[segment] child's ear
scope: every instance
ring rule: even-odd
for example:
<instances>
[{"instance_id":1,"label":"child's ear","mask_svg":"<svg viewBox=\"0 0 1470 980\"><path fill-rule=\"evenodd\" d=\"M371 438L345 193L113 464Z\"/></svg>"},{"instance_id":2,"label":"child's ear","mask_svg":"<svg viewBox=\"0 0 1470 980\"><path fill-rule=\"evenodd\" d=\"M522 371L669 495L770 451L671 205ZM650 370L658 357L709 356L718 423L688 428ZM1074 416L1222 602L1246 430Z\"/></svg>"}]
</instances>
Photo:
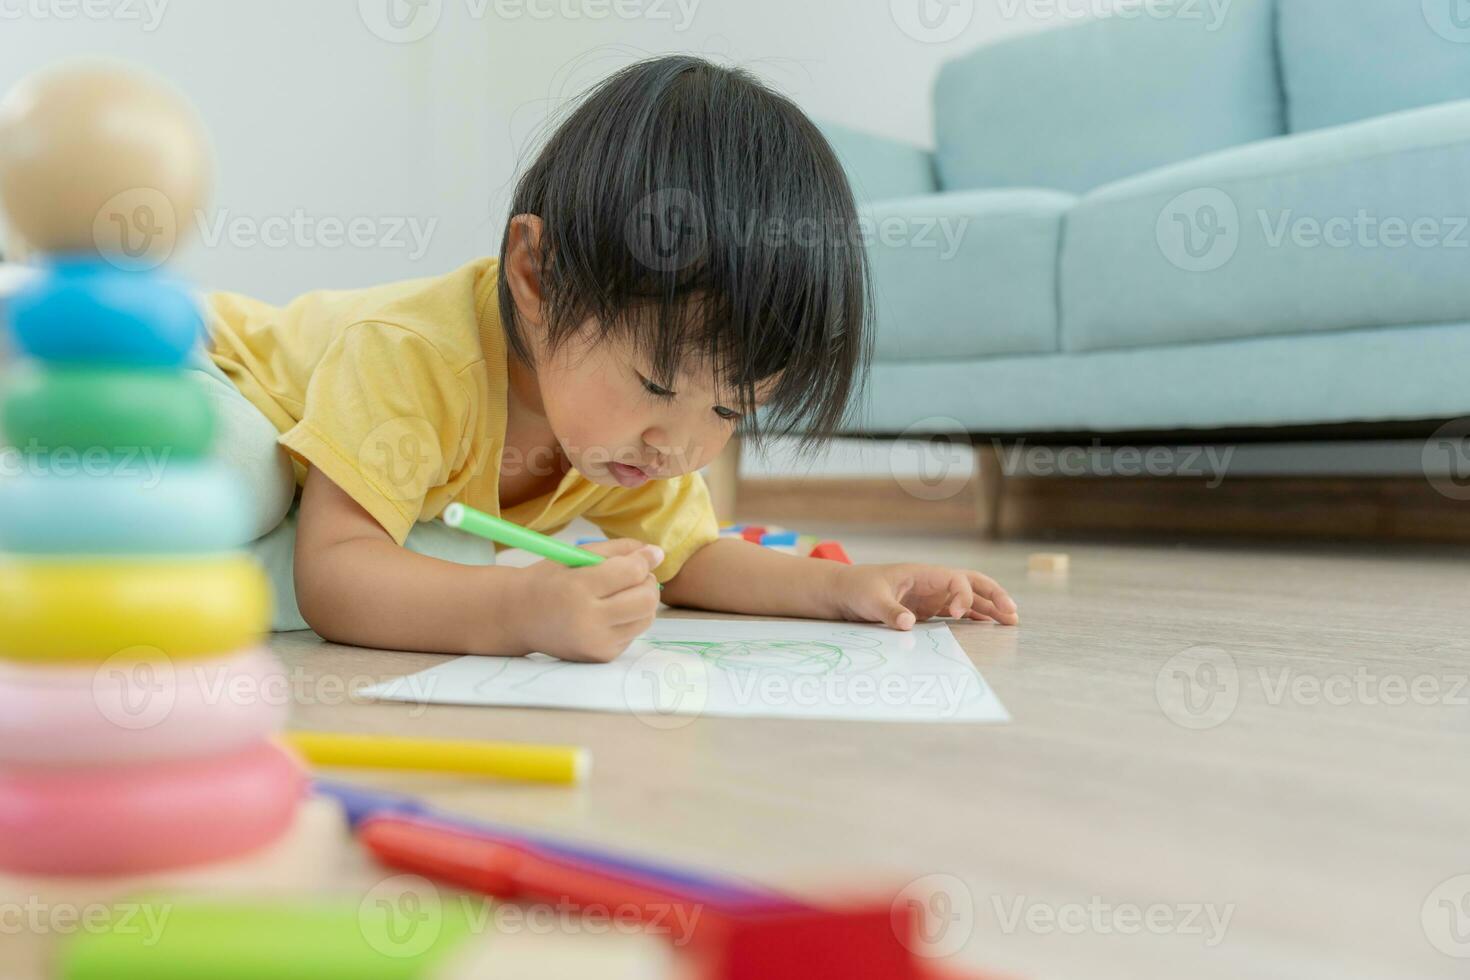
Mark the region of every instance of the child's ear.
<instances>
[{"instance_id":1,"label":"child's ear","mask_svg":"<svg viewBox=\"0 0 1470 980\"><path fill-rule=\"evenodd\" d=\"M543 325L543 295L540 281L542 220L538 215L518 214L509 219L506 253L501 256L502 273L506 278L521 322L535 326Z\"/></svg>"}]
</instances>

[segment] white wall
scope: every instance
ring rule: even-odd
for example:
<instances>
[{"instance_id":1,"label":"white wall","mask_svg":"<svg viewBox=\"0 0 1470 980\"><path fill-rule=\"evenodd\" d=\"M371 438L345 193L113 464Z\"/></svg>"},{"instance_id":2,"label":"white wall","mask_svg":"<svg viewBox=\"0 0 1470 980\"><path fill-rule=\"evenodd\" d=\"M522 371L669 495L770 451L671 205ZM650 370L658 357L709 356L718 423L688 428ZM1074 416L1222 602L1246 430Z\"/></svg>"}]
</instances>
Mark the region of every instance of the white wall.
<instances>
[{"instance_id":1,"label":"white wall","mask_svg":"<svg viewBox=\"0 0 1470 980\"><path fill-rule=\"evenodd\" d=\"M104 54L141 63L173 80L199 106L216 146L218 185L202 220L215 242L198 233L179 256L179 270L203 284L280 300L312 288L353 286L442 271L497 248L516 165L532 145L547 111L622 64L652 54L684 50L747 66L799 101L812 115L920 143L930 142L929 90L939 62L983 41L1057 20L1029 0L416 0L309 0L0 0L0 87L61 57ZM359 222L359 244L333 240L333 223ZM416 40L396 44L387 14L391 5ZM283 234L284 241L250 243L252 235ZM922 4L936 28L925 28L917 16Z\"/></svg>"}]
</instances>

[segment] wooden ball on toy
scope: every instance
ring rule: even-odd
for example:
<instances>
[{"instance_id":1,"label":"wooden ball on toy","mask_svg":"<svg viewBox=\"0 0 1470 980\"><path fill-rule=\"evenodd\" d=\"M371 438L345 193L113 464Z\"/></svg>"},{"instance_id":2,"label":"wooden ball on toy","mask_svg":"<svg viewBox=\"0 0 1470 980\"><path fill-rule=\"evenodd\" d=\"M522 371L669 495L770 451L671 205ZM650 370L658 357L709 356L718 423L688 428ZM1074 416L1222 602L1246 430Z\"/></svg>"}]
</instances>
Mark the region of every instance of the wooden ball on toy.
<instances>
[{"instance_id":1,"label":"wooden ball on toy","mask_svg":"<svg viewBox=\"0 0 1470 980\"><path fill-rule=\"evenodd\" d=\"M127 268L153 268L168 258L206 196L210 165L203 128L188 103L170 88L151 77L126 68L96 64L77 64L36 73L17 83L0 103L0 198L14 233L42 252L99 254Z\"/></svg>"}]
</instances>

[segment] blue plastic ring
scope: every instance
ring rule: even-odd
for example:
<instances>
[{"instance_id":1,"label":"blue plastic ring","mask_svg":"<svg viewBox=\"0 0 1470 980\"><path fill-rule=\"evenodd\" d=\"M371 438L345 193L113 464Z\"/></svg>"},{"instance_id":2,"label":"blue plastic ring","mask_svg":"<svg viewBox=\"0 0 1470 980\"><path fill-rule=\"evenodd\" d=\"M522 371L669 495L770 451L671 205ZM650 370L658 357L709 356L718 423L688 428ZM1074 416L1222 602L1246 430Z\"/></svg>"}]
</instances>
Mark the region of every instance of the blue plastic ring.
<instances>
[{"instance_id":1,"label":"blue plastic ring","mask_svg":"<svg viewBox=\"0 0 1470 980\"><path fill-rule=\"evenodd\" d=\"M98 555L200 553L218 552L242 547L249 539L247 510L233 472L221 464L130 459L88 460L85 456L63 461L0 450L0 550L24 554ZM103 475L96 471L102 464L111 471Z\"/></svg>"},{"instance_id":2,"label":"blue plastic ring","mask_svg":"<svg viewBox=\"0 0 1470 980\"><path fill-rule=\"evenodd\" d=\"M17 348L32 357L54 363L171 367L183 364L203 336L200 302L190 289L176 282L150 273L124 271L100 260L73 259L53 262L9 297L4 306Z\"/></svg>"}]
</instances>

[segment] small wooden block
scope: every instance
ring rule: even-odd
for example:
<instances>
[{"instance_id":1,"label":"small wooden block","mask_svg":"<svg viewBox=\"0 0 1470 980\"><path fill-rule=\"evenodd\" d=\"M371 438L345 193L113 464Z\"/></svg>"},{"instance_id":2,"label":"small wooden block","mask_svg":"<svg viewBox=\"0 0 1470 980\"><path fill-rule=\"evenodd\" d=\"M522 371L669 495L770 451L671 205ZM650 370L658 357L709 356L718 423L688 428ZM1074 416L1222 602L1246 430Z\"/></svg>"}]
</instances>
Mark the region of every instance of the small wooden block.
<instances>
[{"instance_id":1,"label":"small wooden block","mask_svg":"<svg viewBox=\"0 0 1470 980\"><path fill-rule=\"evenodd\" d=\"M831 560L851 565L852 561L841 544L835 541L824 541L817 544L810 553L810 557Z\"/></svg>"},{"instance_id":2,"label":"small wooden block","mask_svg":"<svg viewBox=\"0 0 1470 980\"><path fill-rule=\"evenodd\" d=\"M1070 557L1068 553L1033 553L1028 558L1028 571L1035 572L1054 573L1059 574L1069 571Z\"/></svg>"}]
</instances>

